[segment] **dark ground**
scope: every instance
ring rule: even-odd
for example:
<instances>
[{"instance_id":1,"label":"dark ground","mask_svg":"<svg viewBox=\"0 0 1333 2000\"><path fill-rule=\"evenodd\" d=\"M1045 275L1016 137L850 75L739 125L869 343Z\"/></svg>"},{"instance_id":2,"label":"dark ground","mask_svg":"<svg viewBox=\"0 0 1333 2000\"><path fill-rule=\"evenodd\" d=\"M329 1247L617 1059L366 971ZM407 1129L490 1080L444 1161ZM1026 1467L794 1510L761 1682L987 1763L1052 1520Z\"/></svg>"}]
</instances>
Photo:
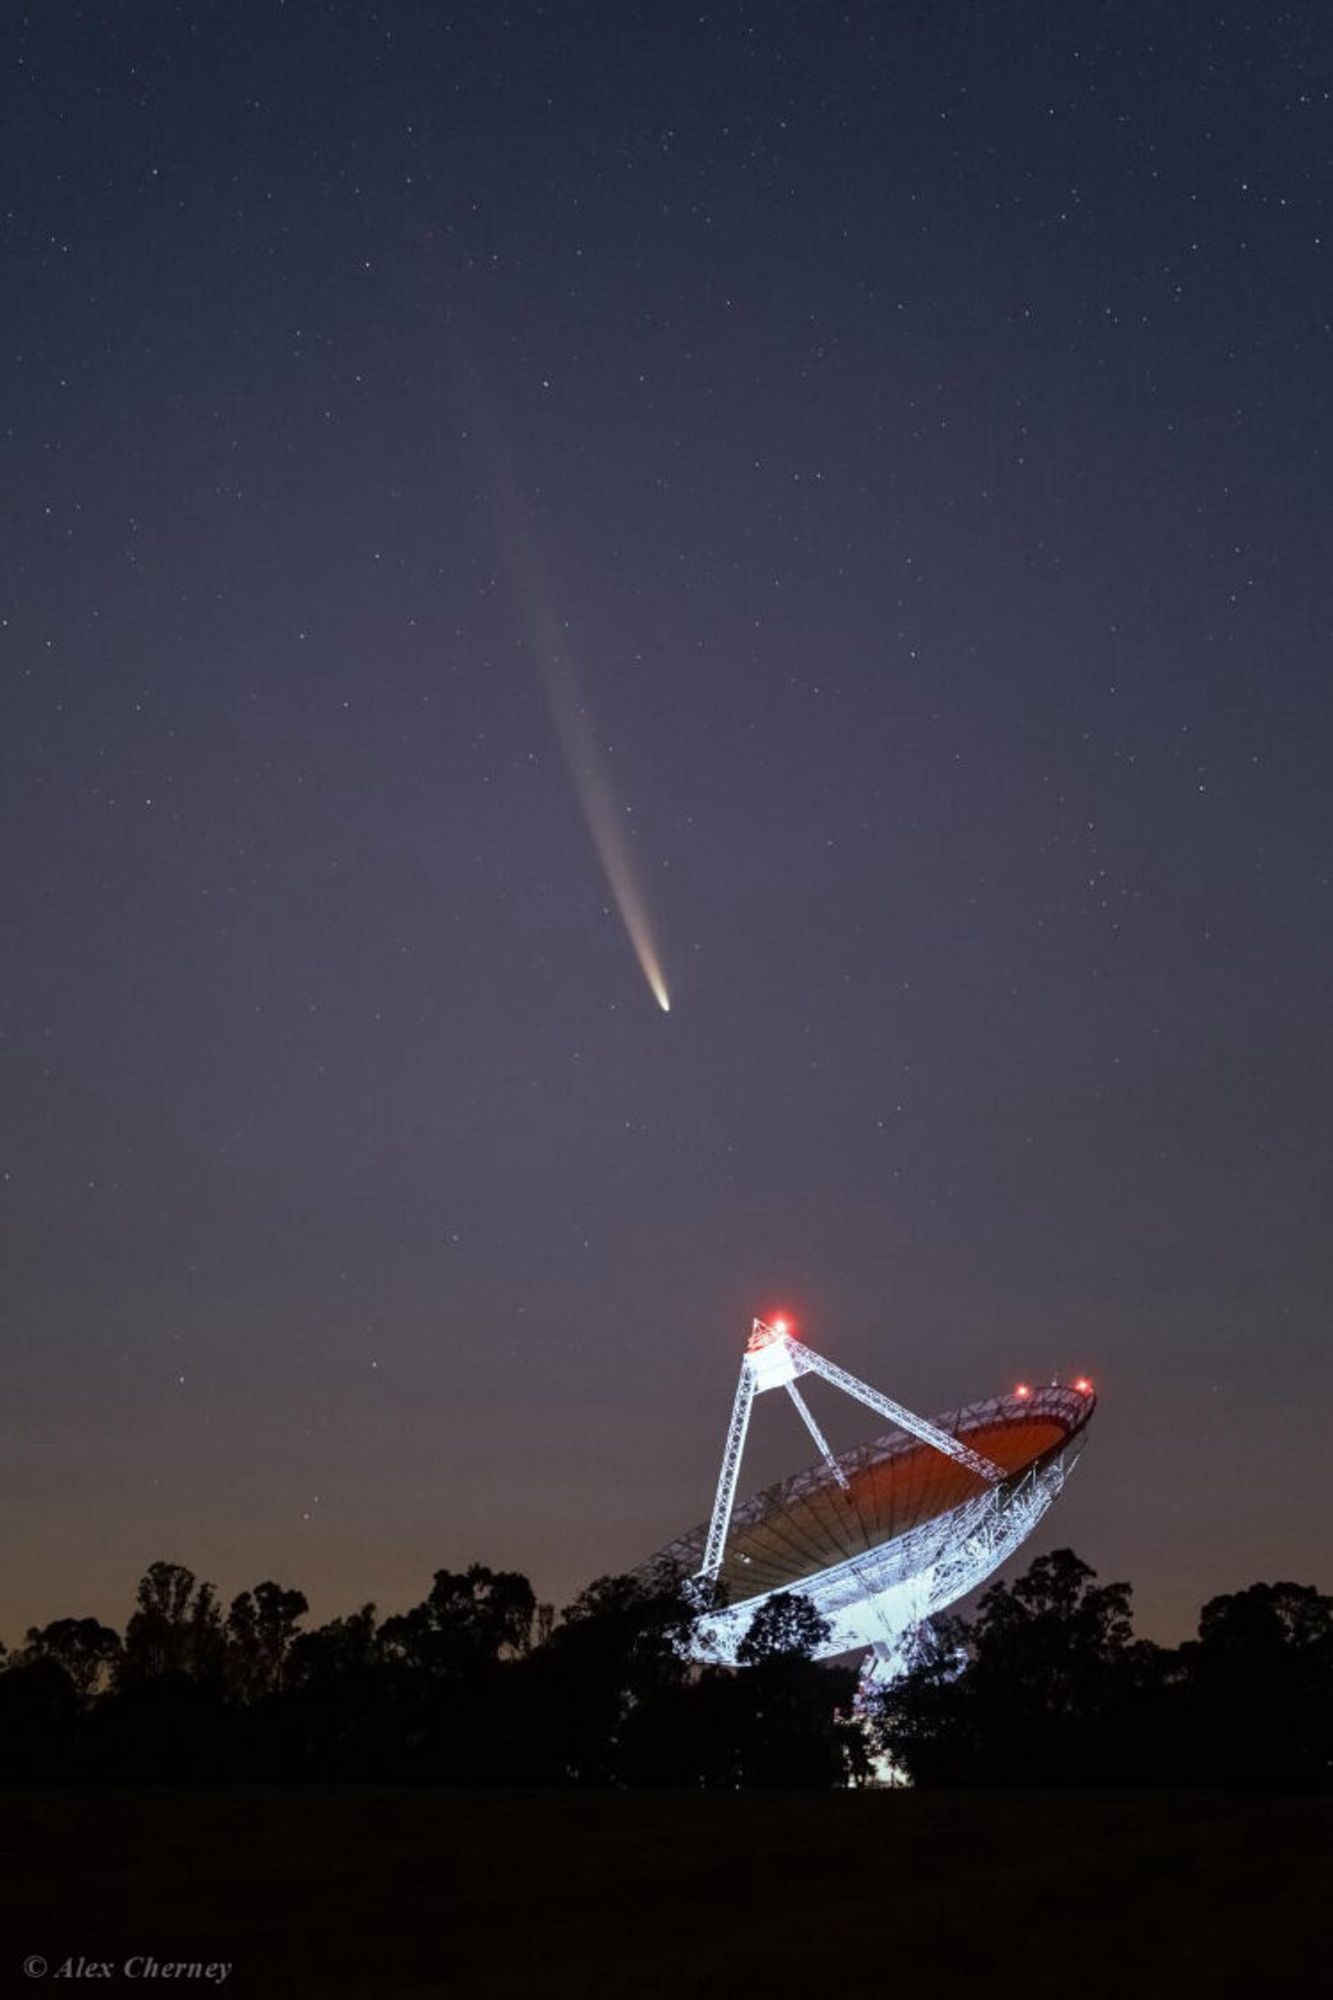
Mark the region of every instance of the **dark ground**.
<instances>
[{"instance_id":1,"label":"dark ground","mask_svg":"<svg viewBox=\"0 0 1333 2000\"><path fill-rule=\"evenodd\" d=\"M1330 1990L1333 1799L1249 1796L810 1794L686 1795L265 1789L220 1791L13 1791L3 1798L0 1991L72 1990L74 1980L54 1976L66 1957L121 1963L131 1955L232 1962L225 1986L190 1981L188 1990L235 1994L686 1995L1055 1995L1266 1996ZM182 1990L160 1978L134 1982L138 1993ZM44 1977L23 1974L30 1953L49 1962ZM120 1972L91 1990L131 1990Z\"/></svg>"}]
</instances>

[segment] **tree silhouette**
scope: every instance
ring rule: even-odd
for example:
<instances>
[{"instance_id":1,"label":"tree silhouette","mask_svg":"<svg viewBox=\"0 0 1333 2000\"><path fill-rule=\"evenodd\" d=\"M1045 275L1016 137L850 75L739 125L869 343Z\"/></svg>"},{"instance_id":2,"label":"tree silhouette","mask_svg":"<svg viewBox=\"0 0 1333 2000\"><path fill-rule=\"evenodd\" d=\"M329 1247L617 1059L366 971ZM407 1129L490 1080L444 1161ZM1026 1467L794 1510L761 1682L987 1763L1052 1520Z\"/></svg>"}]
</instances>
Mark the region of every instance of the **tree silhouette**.
<instances>
[{"instance_id":1,"label":"tree silhouette","mask_svg":"<svg viewBox=\"0 0 1333 2000\"><path fill-rule=\"evenodd\" d=\"M225 1658L225 1642L221 1617L212 1584L197 1584L192 1572L180 1565L159 1561L152 1564L138 1586L135 1609L126 1628L119 1678L126 1683L179 1673L198 1680L222 1677Z\"/></svg>"},{"instance_id":2,"label":"tree silhouette","mask_svg":"<svg viewBox=\"0 0 1333 2000\"><path fill-rule=\"evenodd\" d=\"M29 1782L38 1779L69 1777L75 1757L79 1719L79 1699L68 1673L51 1657L24 1658L21 1654L11 1658L0 1676L0 1779Z\"/></svg>"},{"instance_id":3,"label":"tree silhouette","mask_svg":"<svg viewBox=\"0 0 1333 2000\"><path fill-rule=\"evenodd\" d=\"M225 1696L226 1641L213 1586L197 1582L191 1570L161 1560L151 1565L138 1586L135 1610L128 1623L112 1692L94 1706L86 1748L91 1762L106 1775L122 1781L161 1782L209 1779L237 1769L237 1737Z\"/></svg>"},{"instance_id":4,"label":"tree silhouette","mask_svg":"<svg viewBox=\"0 0 1333 2000\"><path fill-rule=\"evenodd\" d=\"M288 1655L284 1689L269 1702L273 1743L271 1767L289 1776L358 1779L385 1776L393 1759L390 1676L381 1657L375 1607L369 1603L356 1612L295 1636Z\"/></svg>"},{"instance_id":5,"label":"tree silhouette","mask_svg":"<svg viewBox=\"0 0 1333 2000\"><path fill-rule=\"evenodd\" d=\"M367 1603L356 1613L334 1619L310 1632L296 1634L290 1653L290 1678L299 1686L326 1685L353 1673L368 1671L378 1658L378 1636L375 1606Z\"/></svg>"},{"instance_id":6,"label":"tree silhouette","mask_svg":"<svg viewBox=\"0 0 1333 2000\"><path fill-rule=\"evenodd\" d=\"M1287 1788L1329 1784L1333 1774L1333 1600L1309 1586L1282 1582L1256 1584L1240 1592L1211 1599L1201 1610L1198 1638L1179 1649L1190 1687L1194 1746L1191 1775L1204 1782L1278 1785Z\"/></svg>"},{"instance_id":7,"label":"tree silhouette","mask_svg":"<svg viewBox=\"0 0 1333 2000\"><path fill-rule=\"evenodd\" d=\"M830 1636L830 1626L807 1596L783 1591L759 1606L736 1651L742 1670L735 1680L741 1782L753 1785L830 1785L847 1781L850 1738L840 1723L840 1713L850 1708L857 1678L855 1670L818 1666L812 1655Z\"/></svg>"},{"instance_id":8,"label":"tree silhouette","mask_svg":"<svg viewBox=\"0 0 1333 2000\"><path fill-rule=\"evenodd\" d=\"M428 1597L411 1611L387 1619L378 1633L379 1711L384 1725L380 1753L404 1775L454 1782L481 1782L512 1765L512 1704L504 1690L508 1671L529 1649L537 1602L526 1577L474 1564L465 1572L437 1571Z\"/></svg>"},{"instance_id":9,"label":"tree silhouette","mask_svg":"<svg viewBox=\"0 0 1333 2000\"><path fill-rule=\"evenodd\" d=\"M466 1679L505 1658L514 1657L528 1650L537 1605L529 1580L515 1572L495 1572L477 1563L460 1575L444 1570L436 1572L430 1593L420 1606L386 1621L379 1637L386 1656L433 1674Z\"/></svg>"},{"instance_id":10,"label":"tree silhouette","mask_svg":"<svg viewBox=\"0 0 1333 2000\"><path fill-rule=\"evenodd\" d=\"M275 1692L282 1684L300 1618L309 1610L308 1601L301 1591L285 1589L270 1580L238 1595L232 1602L226 1619L226 1665L228 1686L242 1701L252 1703Z\"/></svg>"},{"instance_id":11,"label":"tree silhouette","mask_svg":"<svg viewBox=\"0 0 1333 2000\"><path fill-rule=\"evenodd\" d=\"M1117 1775L1129 1710L1159 1676L1159 1650L1133 1638L1128 1584L1097 1585L1094 1571L1066 1548L1040 1557L1015 1582L994 1584L982 1597L975 1620L941 1619L912 1671L883 1696L880 1724L885 1749L917 1782L1061 1785Z\"/></svg>"},{"instance_id":12,"label":"tree silhouette","mask_svg":"<svg viewBox=\"0 0 1333 2000\"><path fill-rule=\"evenodd\" d=\"M58 1619L41 1628L29 1628L23 1648L23 1657L26 1662L48 1661L59 1667L67 1676L81 1704L85 1704L110 1681L120 1660L121 1642L118 1633L91 1617Z\"/></svg>"},{"instance_id":13,"label":"tree silhouette","mask_svg":"<svg viewBox=\"0 0 1333 2000\"><path fill-rule=\"evenodd\" d=\"M547 1779L600 1783L616 1782L624 1776L626 1756L637 1757L641 1752L627 1749L626 1731L639 1738L649 1726L642 1716L630 1727L630 1717L668 1700L683 1685L689 1670L686 1644L695 1614L683 1581L670 1572L654 1577L618 1576L598 1578L567 1608L541 1652L532 1656L518 1682L527 1711L522 1753L528 1770Z\"/></svg>"},{"instance_id":14,"label":"tree silhouette","mask_svg":"<svg viewBox=\"0 0 1333 2000\"><path fill-rule=\"evenodd\" d=\"M778 1592L759 1606L736 1650L741 1665L750 1666L783 1655L812 1659L817 1648L828 1641L831 1628L808 1597L792 1592Z\"/></svg>"}]
</instances>

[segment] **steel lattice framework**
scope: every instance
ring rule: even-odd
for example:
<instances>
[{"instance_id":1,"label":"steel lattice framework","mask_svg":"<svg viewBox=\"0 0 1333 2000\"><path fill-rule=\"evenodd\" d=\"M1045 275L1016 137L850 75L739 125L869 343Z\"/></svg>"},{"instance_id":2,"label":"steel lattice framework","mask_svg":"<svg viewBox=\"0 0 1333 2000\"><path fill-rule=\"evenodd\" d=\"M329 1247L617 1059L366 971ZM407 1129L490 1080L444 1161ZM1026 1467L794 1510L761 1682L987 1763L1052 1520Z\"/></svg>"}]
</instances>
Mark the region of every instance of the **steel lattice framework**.
<instances>
[{"instance_id":1,"label":"steel lattice framework","mask_svg":"<svg viewBox=\"0 0 1333 2000\"><path fill-rule=\"evenodd\" d=\"M922 1418L795 1339L784 1322L755 1320L742 1362L709 1523L669 1546L656 1561L692 1577L702 1605L693 1640L698 1656L734 1664L737 1648L760 1605L783 1589L809 1597L831 1630L820 1657L868 1648L867 1671L884 1680L904 1670L922 1621L972 1591L1020 1545L1058 1494L1075 1461L1095 1403L1089 1383L1033 1389L971 1405L932 1421ZM819 1451L819 1463L736 1506L739 1473L756 1396L783 1387ZM893 1424L892 1432L835 1456L795 1382L816 1374Z\"/></svg>"}]
</instances>

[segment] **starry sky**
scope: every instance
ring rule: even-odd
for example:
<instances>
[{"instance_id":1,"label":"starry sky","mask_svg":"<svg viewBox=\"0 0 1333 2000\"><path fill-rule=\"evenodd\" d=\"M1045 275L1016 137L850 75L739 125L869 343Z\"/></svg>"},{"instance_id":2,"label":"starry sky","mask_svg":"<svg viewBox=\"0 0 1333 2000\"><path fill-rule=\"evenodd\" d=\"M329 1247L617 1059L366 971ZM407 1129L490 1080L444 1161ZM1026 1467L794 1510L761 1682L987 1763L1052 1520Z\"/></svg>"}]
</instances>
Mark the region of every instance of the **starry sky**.
<instances>
[{"instance_id":1,"label":"starry sky","mask_svg":"<svg viewBox=\"0 0 1333 2000\"><path fill-rule=\"evenodd\" d=\"M150 1559L182 1560L230 1593L269 1575L308 1591L316 1614L416 1602L437 1567L518 1566L559 1603L595 1574L632 1565L706 1514L749 1315L787 1307L813 1345L923 1412L1086 1370L1102 1397L1086 1456L1040 1536L1134 1582L1142 1631L1180 1638L1203 1597L1267 1576L1333 1585L1329 1460L1330 562L1333 19L1324 5L1059 3L736 4L75 0L10 15L4 70L3 1050L4 1637L62 1613L121 1619ZM573 739L594 757L658 947L672 1008L656 1005L591 838ZM752 1477L807 1462L795 1414L757 1409ZM839 1446L867 1427L817 1383L809 1398Z\"/></svg>"}]
</instances>

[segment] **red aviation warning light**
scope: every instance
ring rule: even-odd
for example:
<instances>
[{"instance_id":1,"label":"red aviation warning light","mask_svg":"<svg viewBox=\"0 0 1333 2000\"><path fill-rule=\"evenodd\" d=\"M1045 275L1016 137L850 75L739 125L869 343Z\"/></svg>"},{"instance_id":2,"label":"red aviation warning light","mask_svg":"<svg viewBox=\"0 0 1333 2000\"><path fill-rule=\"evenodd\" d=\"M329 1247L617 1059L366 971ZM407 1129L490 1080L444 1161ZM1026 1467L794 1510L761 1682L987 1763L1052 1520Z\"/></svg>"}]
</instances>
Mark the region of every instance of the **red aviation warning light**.
<instances>
[{"instance_id":1,"label":"red aviation warning light","mask_svg":"<svg viewBox=\"0 0 1333 2000\"><path fill-rule=\"evenodd\" d=\"M796 1350L790 1340L790 1321L783 1315L771 1321L754 1318L746 1352L746 1364L752 1375L750 1390L774 1387L792 1382L801 1369L795 1357Z\"/></svg>"},{"instance_id":2,"label":"red aviation warning light","mask_svg":"<svg viewBox=\"0 0 1333 2000\"><path fill-rule=\"evenodd\" d=\"M1032 1393L1031 1386L1025 1383L1020 1383L1015 1387L1014 1394L1015 1398L1019 1400L1026 1400L1030 1398Z\"/></svg>"},{"instance_id":3,"label":"red aviation warning light","mask_svg":"<svg viewBox=\"0 0 1333 2000\"><path fill-rule=\"evenodd\" d=\"M794 1333L794 1323L787 1315L779 1315L768 1321L755 1317L747 1345L748 1351L755 1352L776 1342L780 1342Z\"/></svg>"},{"instance_id":4,"label":"red aviation warning light","mask_svg":"<svg viewBox=\"0 0 1333 2000\"><path fill-rule=\"evenodd\" d=\"M1077 1378L1073 1386L1077 1392L1087 1395L1092 1393L1092 1382L1087 1378L1082 1376Z\"/></svg>"}]
</instances>

